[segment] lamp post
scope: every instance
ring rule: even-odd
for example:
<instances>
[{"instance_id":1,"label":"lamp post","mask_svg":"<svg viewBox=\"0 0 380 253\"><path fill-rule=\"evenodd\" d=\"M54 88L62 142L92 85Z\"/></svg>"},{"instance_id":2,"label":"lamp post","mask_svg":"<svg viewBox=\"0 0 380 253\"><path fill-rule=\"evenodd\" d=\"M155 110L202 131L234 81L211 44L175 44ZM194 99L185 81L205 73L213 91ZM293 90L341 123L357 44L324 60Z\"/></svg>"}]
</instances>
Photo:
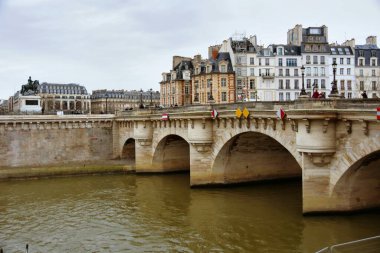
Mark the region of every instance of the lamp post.
<instances>
[{"instance_id":1,"label":"lamp post","mask_svg":"<svg viewBox=\"0 0 380 253\"><path fill-rule=\"evenodd\" d=\"M305 90L304 83L304 76L305 68L303 64L301 68L302 80L302 86L299 98L308 98L308 96Z\"/></svg>"},{"instance_id":2,"label":"lamp post","mask_svg":"<svg viewBox=\"0 0 380 253\"><path fill-rule=\"evenodd\" d=\"M107 102L108 98L108 94L106 92L105 96L106 102L106 114L108 114L108 100Z\"/></svg>"},{"instance_id":3,"label":"lamp post","mask_svg":"<svg viewBox=\"0 0 380 253\"><path fill-rule=\"evenodd\" d=\"M140 91L140 103L139 107L140 109L144 108L142 96L143 92L142 88Z\"/></svg>"},{"instance_id":4,"label":"lamp post","mask_svg":"<svg viewBox=\"0 0 380 253\"><path fill-rule=\"evenodd\" d=\"M333 82L331 83L332 85L331 91L329 95L329 97L334 98L340 98L340 95L339 95L337 87L336 74L337 64L335 59L332 64L333 70Z\"/></svg>"},{"instance_id":5,"label":"lamp post","mask_svg":"<svg viewBox=\"0 0 380 253\"><path fill-rule=\"evenodd\" d=\"M154 105L153 104L152 99L152 87L150 90L150 106Z\"/></svg>"}]
</instances>

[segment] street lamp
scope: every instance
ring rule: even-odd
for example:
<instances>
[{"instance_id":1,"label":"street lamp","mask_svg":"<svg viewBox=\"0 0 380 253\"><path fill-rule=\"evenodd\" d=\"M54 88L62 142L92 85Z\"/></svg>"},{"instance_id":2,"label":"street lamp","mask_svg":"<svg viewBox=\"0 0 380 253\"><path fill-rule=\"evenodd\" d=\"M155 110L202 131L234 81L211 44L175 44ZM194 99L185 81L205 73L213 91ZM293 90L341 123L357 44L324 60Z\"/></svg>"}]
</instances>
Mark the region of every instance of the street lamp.
<instances>
[{"instance_id":1,"label":"street lamp","mask_svg":"<svg viewBox=\"0 0 380 253\"><path fill-rule=\"evenodd\" d=\"M106 103L106 114L108 114L108 101L107 101L109 96L108 96L107 92L105 95Z\"/></svg>"},{"instance_id":2,"label":"street lamp","mask_svg":"<svg viewBox=\"0 0 380 253\"><path fill-rule=\"evenodd\" d=\"M140 91L140 103L139 107L140 109L144 108L142 96L143 92L142 88Z\"/></svg>"},{"instance_id":3,"label":"street lamp","mask_svg":"<svg viewBox=\"0 0 380 253\"><path fill-rule=\"evenodd\" d=\"M302 98L307 98L308 96L305 90L304 83L304 76L305 68L303 64L301 68L302 78L302 86L300 94L301 99Z\"/></svg>"},{"instance_id":4,"label":"street lamp","mask_svg":"<svg viewBox=\"0 0 380 253\"><path fill-rule=\"evenodd\" d=\"M152 87L150 90L150 105L152 106L153 105L152 98Z\"/></svg>"},{"instance_id":5,"label":"street lamp","mask_svg":"<svg viewBox=\"0 0 380 253\"><path fill-rule=\"evenodd\" d=\"M331 83L332 85L331 91L329 97L340 97L340 95L338 93L336 77L336 73L337 65L335 58L332 64L333 70L333 82Z\"/></svg>"}]
</instances>

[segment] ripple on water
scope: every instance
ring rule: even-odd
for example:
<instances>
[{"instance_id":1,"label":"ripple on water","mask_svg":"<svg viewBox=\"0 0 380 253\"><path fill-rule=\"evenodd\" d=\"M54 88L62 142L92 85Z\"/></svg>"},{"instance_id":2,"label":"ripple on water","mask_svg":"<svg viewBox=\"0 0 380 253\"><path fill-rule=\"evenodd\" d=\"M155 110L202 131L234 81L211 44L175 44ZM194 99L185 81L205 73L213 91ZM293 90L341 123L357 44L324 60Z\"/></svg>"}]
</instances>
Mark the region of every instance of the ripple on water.
<instances>
[{"instance_id":1,"label":"ripple on water","mask_svg":"<svg viewBox=\"0 0 380 253\"><path fill-rule=\"evenodd\" d=\"M189 175L174 175L152 176L118 175L63 178L4 182L0 182L0 246L7 252L23 252L26 243L30 244L31 252L199 252L312 252L334 242L340 242L380 234L380 214L367 214L348 217L333 216L317 217L303 217L301 213L302 199L300 182L295 182L206 189L189 189Z\"/></svg>"}]
</instances>

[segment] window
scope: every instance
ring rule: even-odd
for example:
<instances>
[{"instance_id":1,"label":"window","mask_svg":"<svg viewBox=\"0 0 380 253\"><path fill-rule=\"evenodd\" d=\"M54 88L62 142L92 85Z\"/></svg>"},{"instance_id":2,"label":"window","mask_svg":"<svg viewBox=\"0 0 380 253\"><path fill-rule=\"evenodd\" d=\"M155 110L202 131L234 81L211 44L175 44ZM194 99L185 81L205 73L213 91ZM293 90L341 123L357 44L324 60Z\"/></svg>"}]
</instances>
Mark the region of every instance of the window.
<instances>
[{"instance_id":1,"label":"window","mask_svg":"<svg viewBox=\"0 0 380 253\"><path fill-rule=\"evenodd\" d=\"M326 88L325 83L325 79L322 79L321 82L321 88L324 89Z\"/></svg>"},{"instance_id":2,"label":"window","mask_svg":"<svg viewBox=\"0 0 380 253\"><path fill-rule=\"evenodd\" d=\"M210 66L207 66L206 69L207 73L210 73Z\"/></svg>"},{"instance_id":3,"label":"window","mask_svg":"<svg viewBox=\"0 0 380 253\"><path fill-rule=\"evenodd\" d=\"M222 102L226 102L227 100L227 92L221 92L221 98Z\"/></svg>"},{"instance_id":4,"label":"window","mask_svg":"<svg viewBox=\"0 0 380 253\"><path fill-rule=\"evenodd\" d=\"M283 93L281 91L279 94L279 101L283 101Z\"/></svg>"},{"instance_id":5,"label":"window","mask_svg":"<svg viewBox=\"0 0 380 253\"><path fill-rule=\"evenodd\" d=\"M377 90L376 83L376 81L372 81L372 90Z\"/></svg>"},{"instance_id":6,"label":"window","mask_svg":"<svg viewBox=\"0 0 380 253\"><path fill-rule=\"evenodd\" d=\"M187 84L185 87L185 94L189 94L189 86Z\"/></svg>"},{"instance_id":7,"label":"window","mask_svg":"<svg viewBox=\"0 0 380 253\"><path fill-rule=\"evenodd\" d=\"M289 101L290 99L290 92L286 92L286 100Z\"/></svg>"},{"instance_id":8,"label":"window","mask_svg":"<svg viewBox=\"0 0 380 253\"><path fill-rule=\"evenodd\" d=\"M364 59L359 59L359 66L364 66Z\"/></svg>"},{"instance_id":9,"label":"window","mask_svg":"<svg viewBox=\"0 0 380 253\"><path fill-rule=\"evenodd\" d=\"M314 76L318 76L318 67L314 67Z\"/></svg>"},{"instance_id":10,"label":"window","mask_svg":"<svg viewBox=\"0 0 380 253\"><path fill-rule=\"evenodd\" d=\"M250 68L250 76L254 76L254 68Z\"/></svg>"},{"instance_id":11,"label":"window","mask_svg":"<svg viewBox=\"0 0 380 253\"><path fill-rule=\"evenodd\" d=\"M294 81L294 89L299 89L299 81L300 80L296 79Z\"/></svg>"},{"instance_id":12,"label":"window","mask_svg":"<svg viewBox=\"0 0 380 253\"><path fill-rule=\"evenodd\" d=\"M237 76L241 76L242 72L241 74L241 69L239 68L236 69L237 75Z\"/></svg>"},{"instance_id":13,"label":"window","mask_svg":"<svg viewBox=\"0 0 380 253\"><path fill-rule=\"evenodd\" d=\"M283 55L283 48L278 48L278 55Z\"/></svg>"},{"instance_id":14,"label":"window","mask_svg":"<svg viewBox=\"0 0 380 253\"><path fill-rule=\"evenodd\" d=\"M261 59L259 59L259 66L261 66Z\"/></svg>"},{"instance_id":15,"label":"window","mask_svg":"<svg viewBox=\"0 0 380 253\"><path fill-rule=\"evenodd\" d=\"M376 72L373 68L372 72L372 76L376 76Z\"/></svg>"},{"instance_id":16,"label":"window","mask_svg":"<svg viewBox=\"0 0 380 253\"><path fill-rule=\"evenodd\" d=\"M250 57L250 65L254 65L254 58L252 57Z\"/></svg>"},{"instance_id":17,"label":"window","mask_svg":"<svg viewBox=\"0 0 380 253\"><path fill-rule=\"evenodd\" d=\"M325 64L325 56L321 56L320 59L320 64Z\"/></svg>"},{"instance_id":18,"label":"window","mask_svg":"<svg viewBox=\"0 0 380 253\"><path fill-rule=\"evenodd\" d=\"M306 64L310 64L311 63L310 59L310 55L307 55L306 58Z\"/></svg>"},{"instance_id":19,"label":"window","mask_svg":"<svg viewBox=\"0 0 380 253\"><path fill-rule=\"evenodd\" d=\"M360 81L360 90L363 91L364 89L364 81Z\"/></svg>"},{"instance_id":20,"label":"window","mask_svg":"<svg viewBox=\"0 0 380 253\"><path fill-rule=\"evenodd\" d=\"M340 64L344 64L344 58L340 58Z\"/></svg>"},{"instance_id":21,"label":"window","mask_svg":"<svg viewBox=\"0 0 380 253\"><path fill-rule=\"evenodd\" d=\"M286 81L286 89L291 89L290 86L290 81L288 78Z\"/></svg>"},{"instance_id":22,"label":"window","mask_svg":"<svg viewBox=\"0 0 380 253\"><path fill-rule=\"evenodd\" d=\"M318 64L318 56L313 56L313 64Z\"/></svg>"},{"instance_id":23,"label":"window","mask_svg":"<svg viewBox=\"0 0 380 253\"><path fill-rule=\"evenodd\" d=\"M371 66L376 66L376 59L372 59L371 62Z\"/></svg>"},{"instance_id":24,"label":"window","mask_svg":"<svg viewBox=\"0 0 380 253\"><path fill-rule=\"evenodd\" d=\"M376 57L376 52L377 51L373 50L371 52L371 57Z\"/></svg>"},{"instance_id":25,"label":"window","mask_svg":"<svg viewBox=\"0 0 380 253\"><path fill-rule=\"evenodd\" d=\"M351 59L349 58L347 58L347 65L350 65L351 63Z\"/></svg>"},{"instance_id":26,"label":"window","mask_svg":"<svg viewBox=\"0 0 380 253\"><path fill-rule=\"evenodd\" d=\"M347 80L347 90L352 90L352 81L351 80Z\"/></svg>"},{"instance_id":27,"label":"window","mask_svg":"<svg viewBox=\"0 0 380 253\"><path fill-rule=\"evenodd\" d=\"M211 79L207 79L207 88L210 88L211 84L212 84Z\"/></svg>"},{"instance_id":28,"label":"window","mask_svg":"<svg viewBox=\"0 0 380 253\"><path fill-rule=\"evenodd\" d=\"M279 69L279 76L283 76L283 69Z\"/></svg>"},{"instance_id":29,"label":"window","mask_svg":"<svg viewBox=\"0 0 380 253\"><path fill-rule=\"evenodd\" d=\"M310 89L311 87L311 79L307 79L307 87L306 88Z\"/></svg>"},{"instance_id":30,"label":"window","mask_svg":"<svg viewBox=\"0 0 380 253\"><path fill-rule=\"evenodd\" d=\"M321 76L325 76L325 68L323 66L321 69Z\"/></svg>"},{"instance_id":31,"label":"window","mask_svg":"<svg viewBox=\"0 0 380 253\"><path fill-rule=\"evenodd\" d=\"M297 59L293 58L288 58L290 59L286 59L286 65L289 66L295 66L293 67L297 66Z\"/></svg>"},{"instance_id":32,"label":"window","mask_svg":"<svg viewBox=\"0 0 380 253\"><path fill-rule=\"evenodd\" d=\"M240 90L242 86L242 81L243 80L239 79L237 81L237 86Z\"/></svg>"},{"instance_id":33,"label":"window","mask_svg":"<svg viewBox=\"0 0 380 253\"><path fill-rule=\"evenodd\" d=\"M347 75L351 75L351 69L349 68L347 68Z\"/></svg>"},{"instance_id":34,"label":"window","mask_svg":"<svg viewBox=\"0 0 380 253\"><path fill-rule=\"evenodd\" d=\"M298 99L299 95L299 92L296 92L295 95L295 99Z\"/></svg>"},{"instance_id":35,"label":"window","mask_svg":"<svg viewBox=\"0 0 380 253\"><path fill-rule=\"evenodd\" d=\"M279 66L283 66L283 59L281 58L278 59L278 64Z\"/></svg>"},{"instance_id":36,"label":"window","mask_svg":"<svg viewBox=\"0 0 380 253\"><path fill-rule=\"evenodd\" d=\"M270 69L265 69L265 75L268 76L270 75Z\"/></svg>"},{"instance_id":37,"label":"window","mask_svg":"<svg viewBox=\"0 0 380 253\"><path fill-rule=\"evenodd\" d=\"M306 76L311 76L311 69L312 68L308 67L306 69Z\"/></svg>"},{"instance_id":38,"label":"window","mask_svg":"<svg viewBox=\"0 0 380 253\"><path fill-rule=\"evenodd\" d=\"M265 61L265 65L268 66L269 66L269 58L266 58Z\"/></svg>"},{"instance_id":39,"label":"window","mask_svg":"<svg viewBox=\"0 0 380 253\"><path fill-rule=\"evenodd\" d=\"M344 80L340 80L340 88L341 90L345 90L345 81Z\"/></svg>"},{"instance_id":40,"label":"window","mask_svg":"<svg viewBox=\"0 0 380 253\"><path fill-rule=\"evenodd\" d=\"M294 69L294 76L298 76L298 69Z\"/></svg>"},{"instance_id":41,"label":"window","mask_svg":"<svg viewBox=\"0 0 380 253\"><path fill-rule=\"evenodd\" d=\"M288 69L286 69L286 76L290 76L290 70Z\"/></svg>"},{"instance_id":42,"label":"window","mask_svg":"<svg viewBox=\"0 0 380 253\"><path fill-rule=\"evenodd\" d=\"M336 64L336 58L333 58L333 64L335 62Z\"/></svg>"},{"instance_id":43,"label":"window","mask_svg":"<svg viewBox=\"0 0 380 253\"><path fill-rule=\"evenodd\" d=\"M221 87L226 87L226 82L227 84L226 79L226 78L221 78Z\"/></svg>"},{"instance_id":44,"label":"window","mask_svg":"<svg viewBox=\"0 0 380 253\"><path fill-rule=\"evenodd\" d=\"M279 80L279 89L283 89L283 80Z\"/></svg>"},{"instance_id":45,"label":"window","mask_svg":"<svg viewBox=\"0 0 380 253\"><path fill-rule=\"evenodd\" d=\"M226 65L221 65L221 72L224 73L226 72Z\"/></svg>"},{"instance_id":46,"label":"window","mask_svg":"<svg viewBox=\"0 0 380 253\"><path fill-rule=\"evenodd\" d=\"M253 79L254 80L250 80L249 86L250 84L249 88L251 89L255 89L255 80Z\"/></svg>"},{"instance_id":47,"label":"window","mask_svg":"<svg viewBox=\"0 0 380 253\"><path fill-rule=\"evenodd\" d=\"M241 57L237 57L237 64L241 64Z\"/></svg>"},{"instance_id":48,"label":"window","mask_svg":"<svg viewBox=\"0 0 380 253\"><path fill-rule=\"evenodd\" d=\"M360 69L359 72L360 72L360 76L363 76L363 69Z\"/></svg>"},{"instance_id":49,"label":"window","mask_svg":"<svg viewBox=\"0 0 380 253\"><path fill-rule=\"evenodd\" d=\"M344 69L342 68L340 68L340 75L344 75Z\"/></svg>"},{"instance_id":50,"label":"window","mask_svg":"<svg viewBox=\"0 0 380 253\"><path fill-rule=\"evenodd\" d=\"M314 79L313 86L314 88L318 88L318 79Z\"/></svg>"},{"instance_id":51,"label":"window","mask_svg":"<svg viewBox=\"0 0 380 253\"><path fill-rule=\"evenodd\" d=\"M352 93L350 92L346 95L348 95L348 98L352 98Z\"/></svg>"},{"instance_id":52,"label":"window","mask_svg":"<svg viewBox=\"0 0 380 253\"><path fill-rule=\"evenodd\" d=\"M359 50L359 56L363 57L364 55L364 51L363 50Z\"/></svg>"}]
</instances>

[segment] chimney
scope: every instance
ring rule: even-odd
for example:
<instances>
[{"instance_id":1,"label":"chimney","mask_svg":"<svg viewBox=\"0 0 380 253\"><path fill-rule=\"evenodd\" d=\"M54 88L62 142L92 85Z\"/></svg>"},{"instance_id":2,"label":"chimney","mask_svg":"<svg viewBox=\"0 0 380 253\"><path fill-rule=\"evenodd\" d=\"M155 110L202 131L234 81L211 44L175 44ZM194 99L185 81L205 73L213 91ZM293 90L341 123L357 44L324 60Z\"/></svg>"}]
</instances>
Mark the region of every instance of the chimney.
<instances>
[{"instance_id":1,"label":"chimney","mask_svg":"<svg viewBox=\"0 0 380 253\"><path fill-rule=\"evenodd\" d=\"M251 36L249 37L249 41L254 45L252 46L257 46L257 39L256 35Z\"/></svg>"},{"instance_id":2,"label":"chimney","mask_svg":"<svg viewBox=\"0 0 380 253\"><path fill-rule=\"evenodd\" d=\"M355 39L353 38L350 40L346 40L343 44L343 46L350 46L353 50L355 47Z\"/></svg>"},{"instance_id":3,"label":"chimney","mask_svg":"<svg viewBox=\"0 0 380 253\"><path fill-rule=\"evenodd\" d=\"M366 39L366 45L372 45L377 46L377 37L375 36L368 36Z\"/></svg>"}]
</instances>

